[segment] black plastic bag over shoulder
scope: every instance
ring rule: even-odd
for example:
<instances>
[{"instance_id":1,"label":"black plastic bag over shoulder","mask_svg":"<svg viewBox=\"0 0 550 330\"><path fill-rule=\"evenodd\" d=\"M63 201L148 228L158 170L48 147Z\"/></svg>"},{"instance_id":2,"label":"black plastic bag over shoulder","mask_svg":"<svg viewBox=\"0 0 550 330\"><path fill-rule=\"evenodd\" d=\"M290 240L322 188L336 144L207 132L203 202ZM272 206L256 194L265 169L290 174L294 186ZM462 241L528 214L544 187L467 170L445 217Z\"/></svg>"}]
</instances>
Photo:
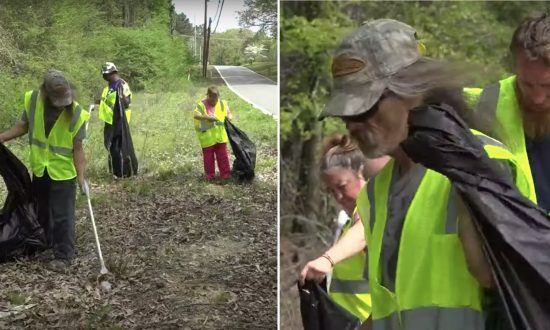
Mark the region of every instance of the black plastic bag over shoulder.
<instances>
[{"instance_id":1,"label":"black plastic bag over shoulder","mask_svg":"<svg viewBox=\"0 0 550 330\"><path fill-rule=\"evenodd\" d=\"M110 173L114 174L117 177L128 177L137 175L138 171L138 161L135 152L129 125L126 119L125 113L119 114L119 116L114 116L113 121L113 132L114 132L109 150L108 164Z\"/></svg>"},{"instance_id":2,"label":"black plastic bag over shoulder","mask_svg":"<svg viewBox=\"0 0 550 330\"><path fill-rule=\"evenodd\" d=\"M506 316L509 329L550 329L550 220L546 212L521 194L516 188L510 175L499 162L488 158L479 139L474 136L465 123L451 107L444 105L422 106L409 114L409 137L400 145L411 159L448 177L470 211L476 227L481 237L483 249L491 267L496 284L500 313Z\"/></svg>"}]
</instances>

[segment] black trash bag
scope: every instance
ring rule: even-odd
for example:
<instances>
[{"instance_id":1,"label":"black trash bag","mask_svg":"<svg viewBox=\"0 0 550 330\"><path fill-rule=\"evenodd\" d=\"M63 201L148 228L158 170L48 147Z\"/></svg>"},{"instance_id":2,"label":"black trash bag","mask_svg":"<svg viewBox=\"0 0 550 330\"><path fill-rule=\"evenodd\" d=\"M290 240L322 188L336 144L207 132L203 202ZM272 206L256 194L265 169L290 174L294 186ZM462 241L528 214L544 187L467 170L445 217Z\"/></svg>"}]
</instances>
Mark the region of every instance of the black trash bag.
<instances>
[{"instance_id":1,"label":"black trash bag","mask_svg":"<svg viewBox=\"0 0 550 330\"><path fill-rule=\"evenodd\" d=\"M30 254L39 250L44 250L47 246L46 236L43 226L38 222L37 211L37 206L32 194L32 188L31 179L24 164L3 145L0 142L0 173L5 183L8 193L6 200L0 214L0 261L4 262L14 258Z\"/></svg>"},{"instance_id":2,"label":"black trash bag","mask_svg":"<svg viewBox=\"0 0 550 330\"><path fill-rule=\"evenodd\" d=\"M123 111L113 115L113 134L109 151L108 164L110 173L111 173L118 177L129 177L137 174L138 170L138 161L135 152L129 126L124 111ZM119 99L119 105L118 109L123 109Z\"/></svg>"},{"instance_id":3,"label":"black trash bag","mask_svg":"<svg viewBox=\"0 0 550 330\"><path fill-rule=\"evenodd\" d=\"M298 282L298 287L300 299L300 308L304 330L354 330L359 329L361 325L361 321L353 315L332 300L326 291L326 281L321 284L307 280L302 287Z\"/></svg>"},{"instance_id":4,"label":"black trash bag","mask_svg":"<svg viewBox=\"0 0 550 330\"><path fill-rule=\"evenodd\" d=\"M255 170L256 156L256 146L243 131L238 128L226 118L224 124L235 159L232 168L232 175L239 180L245 181L249 181L253 179L255 175L254 168Z\"/></svg>"},{"instance_id":5,"label":"black trash bag","mask_svg":"<svg viewBox=\"0 0 550 330\"><path fill-rule=\"evenodd\" d=\"M409 137L400 145L411 159L448 177L469 209L481 238L483 248L491 266L502 308L502 313L507 316L509 329L548 329L550 324L550 221L545 211L533 203L519 192L500 162L489 159L483 150L483 144L469 130L465 122L461 120L451 107L445 105L423 106L410 113L409 122Z\"/></svg>"}]
</instances>

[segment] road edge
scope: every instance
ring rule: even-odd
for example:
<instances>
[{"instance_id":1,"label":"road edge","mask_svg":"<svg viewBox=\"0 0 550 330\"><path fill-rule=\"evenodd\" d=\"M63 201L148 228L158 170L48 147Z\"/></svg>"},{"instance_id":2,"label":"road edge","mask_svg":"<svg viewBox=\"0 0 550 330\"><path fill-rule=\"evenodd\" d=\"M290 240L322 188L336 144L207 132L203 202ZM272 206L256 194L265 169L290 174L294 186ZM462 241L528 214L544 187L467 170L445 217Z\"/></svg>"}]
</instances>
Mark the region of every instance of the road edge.
<instances>
[{"instance_id":1,"label":"road edge","mask_svg":"<svg viewBox=\"0 0 550 330\"><path fill-rule=\"evenodd\" d=\"M242 99L250 104L257 109L266 114L270 116L274 119L278 119L276 115L270 112L251 101L238 92L232 87L229 85L225 79L216 65L214 65L214 69L215 68L227 87L234 93ZM248 69L253 72L255 71ZM269 78L264 77L268 80Z\"/></svg>"},{"instance_id":2,"label":"road edge","mask_svg":"<svg viewBox=\"0 0 550 330\"><path fill-rule=\"evenodd\" d=\"M276 85L277 85L277 82L261 74L260 74L253 70L245 66L240 66L247 69L248 69L248 70L253 72L259 75L272 82Z\"/></svg>"}]
</instances>

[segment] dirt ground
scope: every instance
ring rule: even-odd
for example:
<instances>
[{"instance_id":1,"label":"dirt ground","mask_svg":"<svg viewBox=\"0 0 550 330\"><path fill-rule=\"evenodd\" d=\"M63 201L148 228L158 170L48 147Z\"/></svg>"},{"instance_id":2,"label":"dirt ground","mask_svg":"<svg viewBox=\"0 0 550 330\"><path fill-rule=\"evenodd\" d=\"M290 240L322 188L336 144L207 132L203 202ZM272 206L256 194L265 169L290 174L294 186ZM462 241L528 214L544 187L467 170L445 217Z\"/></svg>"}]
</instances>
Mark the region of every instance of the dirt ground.
<instances>
[{"instance_id":1,"label":"dirt ground","mask_svg":"<svg viewBox=\"0 0 550 330\"><path fill-rule=\"evenodd\" d=\"M44 264L51 256L48 251L28 259L2 264L0 274L0 329L37 329L41 328L78 329L277 329L277 256L276 237L277 193L274 185L203 184L200 180L172 179L166 181L141 178L115 182L104 186L92 186L92 191L103 191L94 198L96 222L107 266L112 274L107 279L113 285L110 291L101 291L98 277L99 269L92 230L83 197L79 197L77 204L77 257L68 274L59 274L45 269ZM27 309L2 318L3 312Z\"/></svg>"}]
</instances>

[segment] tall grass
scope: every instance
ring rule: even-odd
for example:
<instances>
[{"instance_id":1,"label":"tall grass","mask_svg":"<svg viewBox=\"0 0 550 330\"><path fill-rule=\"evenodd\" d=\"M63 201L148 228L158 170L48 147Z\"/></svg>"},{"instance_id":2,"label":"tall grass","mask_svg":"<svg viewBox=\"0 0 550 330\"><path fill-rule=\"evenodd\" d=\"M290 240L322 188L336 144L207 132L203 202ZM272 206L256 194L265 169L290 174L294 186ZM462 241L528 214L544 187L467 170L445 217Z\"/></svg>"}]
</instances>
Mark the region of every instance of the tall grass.
<instances>
[{"instance_id":1,"label":"tall grass","mask_svg":"<svg viewBox=\"0 0 550 330\"><path fill-rule=\"evenodd\" d=\"M134 93L132 104L132 116L130 127L135 150L139 164L139 175L134 178L125 179L122 184L131 189L136 189L141 195L163 188L162 186L151 186L153 182L172 181L180 183L193 182L197 188L219 189L203 182L202 152L194 130L192 112L197 101L203 98L207 88L213 82L209 81L190 82L181 80L172 82L171 91L152 93L142 92ZM233 113L233 123L246 132L257 147L257 163L256 171L258 184L267 185L272 189L276 188L277 160L277 123L273 118L260 112L234 94L225 86L219 86L221 97L227 101ZM84 146L87 160L87 176L92 186L108 184L116 180L108 173L107 160L108 153L103 146L103 130L104 124L98 117L97 111L92 111ZM26 136L8 143L8 147L28 166L28 148ZM106 199L96 196L100 200ZM231 155L230 162L234 161Z\"/></svg>"}]
</instances>

